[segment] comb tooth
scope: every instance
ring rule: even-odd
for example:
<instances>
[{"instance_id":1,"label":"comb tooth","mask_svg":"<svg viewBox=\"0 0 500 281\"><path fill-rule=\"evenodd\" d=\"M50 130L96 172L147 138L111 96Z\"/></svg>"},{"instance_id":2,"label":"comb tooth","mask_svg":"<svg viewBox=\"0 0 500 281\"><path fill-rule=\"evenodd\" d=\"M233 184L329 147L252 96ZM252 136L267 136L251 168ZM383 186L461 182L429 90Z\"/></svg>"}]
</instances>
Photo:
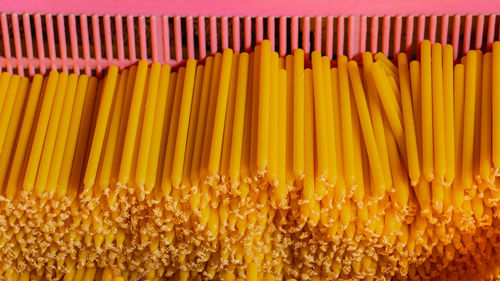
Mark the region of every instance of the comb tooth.
<instances>
[{"instance_id":1,"label":"comb tooth","mask_svg":"<svg viewBox=\"0 0 500 281\"><path fill-rule=\"evenodd\" d=\"M104 37L105 49L105 53L106 59L108 64L110 64L113 57L112 38L111 29L110 16L107 14L103 16Z\"/></svg>"},{"instance_id":2,"label":"comb tooth","mask_svg":"<svg viewBox=\"0 0 500 281\"><path fill-rule=\"evenodd\" d=\"M279 22L279 53L280 57L282 57L286 56L287 48L287 18L283 16L281 16Z\"/></svg>"},{"instance_id":3,"label":"comb tooth","mask_svg":"<svg viewBox=\"0 0 500 281\"><path fill-rule=\"evenodd\" d=\"M49 54L50 64L50 68L53 70L57 70L57 68L55 64L56 54L55 41L53 25L53 20L52 15L48 14L45 17L46 24L47 40Z\"/></svg>"},{"instance_id":4,"label":"comb tooth","mask_svg":"<svg viewBox=\"0 0 500 281\"><path fill-rule=\"evenodd\" d=\"M126 20L127 26L128 42L129 54L129 58L131 62L135 62L136 60L136 52L135 37L134 24L134 20L133 16L129 15L128 15Z\"/></svg>"},{"instance_id":5,"label":"comb tooth","mask_svg":"<svg viewBox=\"0 0 500 281\"><path fill-rule=\"evenodd\" d=\"M153 62L160 62L165 63L165 61L160 61L158 49L159 49L158 42L158 37L160 36L158 32L157 25L157 17L153 15L149 18L150 24L150 29L151 35L150 33L151 43L151 55ZM192 25L192 16L191 18L191 27ZM193 57L194 55L194 50L193 52Z\"/></svg>"},{"instance_id":6,"label":"comb tooth","mask_svg":"<svg viewBox=\"0 0 500 281\"><path fill-rule=\"evenodd\" d=\"M218 48L217 43L217 35L218 37L217 30L217 18L213 16L212 15L209 19L210 31L210 50L212 55L213 55L217 52Z\"/></svg>"},{"instance_id":7,"label":"comb tooth","mask_svg":"<svg viewBox=\"0 0 500 281\"><path fill-rule=\"evenodd\" d=\"M316 16L315 18L314 37L314 50L321 52L322 48L322 17L320 16Z\"/></svg>"},{"instance_id":8,"label":"comb tooth","mask_svg":"<svg viewBox=\"0 0 500 281\"><path fill-rule=\"evenodd\" d=\"M425 39L425 33L426 18L424 15L420 15L418 18L417 35L417 40L418 46L417 51L417 55L420 59L420 46L421 42Z\"/></svg>"},{"instance_id":9,"label":"comb tooth","mask_svg":"<svg viewBox=\"0 0 500 281\"><path fill-rule=\"evenodd\" d=\"M162 21L163 41L163 52L164 60L168 63L170 63L170 41L168 17L166 16L162 16ZM204 36L204 21L203 24L199 21L200 39L200 45L202 45L201 42L201 34L203 33ZM201 53L201 49L200 47L200 51Z\"/></svg>"},{"instance_id":10,"label":"comb tooth","mask_svg":"<svg viewBox=\"0 0 500 281\"><path fill-rule=\"evenodd\" d=\"M436 15L432 15L431 17L430 15L429 28L429 39L431 42L431 44L434 44L436 42L437 24L437 17Z\"/></svg>"},{"instance_id":11,"label":"comb tooth","mask_svg":"<svg viewBox=\"0 0 500 281\"><path fill-rule=\"evenodd\" d=\"M291 48L292 54L297 48L298 50L299 34L299 19L297 16L293 16L291 20Z\"/></svg>"},{"instance_id":12,"label":"comb tooth","mask_svg":"<svg viewBox=\"0 0 500 281\"><path fill-rule=\"evenodd\" d=\"M487 38L486 42L487 46L487 51L491 51L492 49L492 45L494 40L495 26L495 17L497 17L493 14L492 14L490 15L489 16L488 25Z\"/></svg>"},{"instance_id":13,"label":"comb tooth","mask_svg":"<svg viewBox=\"0 0 500 281\"><path fill-rule=\"evenodd\" d=\"M406 36L405 48L406 52L410 58L412 55L413 40L414 22L414 16L411 15L406 17L406 23L405 38Z\"/></svg>"},{"instance_id":14,"label":"comb tooth","mask_svg":"<svg viewBox=\"0 0 500 281\"><path fill-rule=\"evenodd\" d=\"M306 67L309 66L310 48L310 17L304 17L303 20L302 33L302 37L303 41L302 44L302 48L304 51L304 55Z\"/></svg>"},{"instance_id":15,"label":"comb tooth","mask_svg":"<svg viewBox=\"0 0 500 281\"><path fill-rule=\"evenodd\" d=\"M96 67L96 72L99 78L101 76L102 72L102 65L101 60L102 56L101 51L101 38L99 24L99 16L95 15L92 15L92 30L93 36L94 50L94 54L96 62L97 62Z\"/></svg>"},{"instance_id":16,"label":"comb tooth","mask_svg":"<svg viewBox=\"0 0 500 281\"><path fill-rule=\"evenodd\" d=\"M80 15L81 36L82 42L83 55L84 63L84 70L86 75L89 76L91 75L91 69L89 63L90 55L89 40L88 33L87 16L85 15Z\"/></svg>"},{"instance_id":17,"label":"comb tooth","mask_svg":"<svg viewBox=\"0 0 500 281\"><path fill-rule=\"evenodd\" d=\"M362 53L366 52L366 44L367 34L367 17L365 16L360 16L359 21L359 54L364 54Z\"/></svg>"},{"instance_id":18,"label":"comb tooth","mask_svg":"<svg viewBox=\"0 0 500 281\"><path fill-rule=\"evenodd\" d=\"M119 63L124 63L125 57L124 49L123 28L123 23L122 18L119 14L115 16L116 44L117 48L116 55L118 59Z\"/></svg>"},{"instance_id":19,"label":"comb tooth","mask_svg":"<svg viewBox=\"0 0 500 281\"><path fill-rule=\"evenodd\" d=\"M344 54L344 17L342 16L338 16L337 19L337 57L338 57Z\"/></svg>"},{"instance_id":20,"label":"comb tooth","mask_svg":"<svg viewBox=\"0 0 500 281\"><path fill-rule=\"evenodd\" d=\"M477 50L481 50L482 48L483 41L484 23L484 15L479 15L477 16L476 25L476 30L475 49Z\"/></svg>"},{"instance_id":21,"label":"comb tooth","mask_svg":"<svg viewBox=\"0 0 500 281\"><path fill-rule=\"evenodd\" d=\"M358 48L359 44L357 44L359 37L355 36L355 34L359 34L359 21L354 20L358 17L350 16L348 18L348 37L347 35L348 43L348 53L347 55L349 59L353 59L355 55L359 52Z\"/></svg>"},{"instance_id":22,"label":"comb tooth","mask_svg":"<svg viewBox=\"0 0 500 281\"><path fill-rule=\"evenodd\" d=\"M460 15L455 15L454 18L453 22L452 37L452 42L454 53L454 59L455 61L458 57L459 47L460 25L460 21L461 21Z\"/></svg>"},{"instance_id":23,"label":"comb tooth","mask_svg":"<svg viewBox=\"0 0 500 281\"><path fill-rule=\"evenodd\" d=\"M382 53L387 57L389 57L389 51L391 24L391 20L390 16L385 16L383 17L382 30Z\"/></svg>"},{"instance_id":24,"label":"comb tooth","mask_svg":"<svg viewBox=\"0 0 500 281\"><path fill-rule=\"evenodd\" d=\"M69 15L68 19L69 29L70 42L72 58L73 60L73 72L78 75L80 74L79 58L78 47L78 42L75 15Z\"/></svg>"},{"instance_id":25,"label":"comb tooth","mask_svg":"<svg viewBox=\"0 0 500 281\"><path fill-rule=\"evenodd\" d=\"M250 52L251 50L252 33L251 30L251 18L247 16L247 17L244 18L244 48L246 52Z\"/></svg>"},{"instance_id":26,"label":"comb tooth","mask_svg":"<svg viewBox=\"0 0 500 281\"><path fill-rule=\"evenodd\" d=\"M275 51L275 18L274 16L270 16L269 18L268 16L267 27L268 28L267 35L267 39L270 40L271 49L271 53Z\"/></svg>"},{"instance_id":27,"label":"comb tooth","mask_svg":"<svg viewBox=\"0 0 500 281\"><path fill-rule=\"evenodd\" d=\"M187 48L188 58L195 58L194 51L193 24L193 20L192 16L188 16L187 18L186 16L186 30ZM154 47L153 50L153 60L155 60L154 56ZM155 38L153 35L152 38Z\"/></svg>"},{"instance_id":28,"label":"comb tooth","mask_svg":"<svg viewBox=\"0 0 500 281\"><path fill-rule=\"evenodd\" d=\"M256 16L255 24L256 44L261 44L261 43L264 38L263 33L264 35L263 18L264 17L259 16L257 18Z\"/></svg>"},{"instance_id":29,"label":"comb tooth","mask_svg":"<svg viewBox=\"0 0 500 281\"><path fill-rule=\"evenodd\" d=\"M224 50L228 48L229 35L228 32L228 20L227 16L223 16L220 20L221 20L221 49Z\"/></svg>"},{"instance_id":30,"label":"comb tooth","mask_svg":"<svg viewBox=\"0 0 500 281\"><path fill-rule=\"evenodd\" d=\"M240 19L238 16L234 16L232 19L232 32L233 30L232 38L233 40L232 47L235 53L239 53L240 51Z\"/></svg>"},{"instance_id":31,"label":"comb tooth","mask_svg":"<svg viewBox=\"0 0 500 281\"><path fill-rule=\"evenodd\" d=\"M138 17L139 31L139 38L140 56L141 60L148 60L147 50L148 46L148 44L146 36L146 24L145 17L141 15L141 16ZM182 48L180 48L180 49L182 53Z\"/></svg>"},{"instance_id":32,"label":"comb tooth","mask_svg":"<svg viewBox=\"0 0 500 281\"><path fill-rule=\"evenodd\" d=\"M465 23L463 35L463 55L467 55L466 54L470 49L471 34L472 24L472 16L470 15L466 15L465 18Z\"/></svg>"},{"instance_id":33,"label":"comb tooth","mask_svg":"<svg viewBox=\"0 0 500 281\"><path fill-rule=\"evenodd\" d=\"M449 17L448 15L443 15L441 18L441 43L443 46L447 44L448 35Z\"/></svg>"},{"instance_id":34,"label":"comb tooth","mask_svg":"<svg viewBox=\"0 0 500 281\"><path fill-rule=\"evenodd\" d=\"M57 25L59 41L60 53L60 57L62 65L62 71L64 72L68 72L68 66L66 63L67 55L66 34L65 36L66 30L64 22L64 18L63 15L59 14L56 16L57 20Z\"/></svg>"},{"instance_id":35,"label":"comb tooth","mask_svg":"<svg viewBox=\"0 0 500 281\"><path fill-rule=\"evenodd\" d=\"M326 26L326 56L331 60L333 56L333 16L329 16L327 17ZM366 16L365 19L366 21Z\"/></svg>"},{"instance_id":36,"label":"comb tooth","mask_svg":"<svg viewBox=\"0 0 500 281\"><path fill-rule=\"evenodd\" d=\"M45 55L44 52L43 31L41 21L41 17L38 13L34 15L34 20L36 39L37 49L38 53L39 69L40 72L43 76L46 72L46 68L44 62ZM82 37L83 39L83 35L82 33Z\"/></svg>"},{"instance_id":37,"label":"comb tooth","mask_svg":"<svg viewBox=\"0 0 500 281\"><path fill-rule=\"evenodd\" d=\"M24 76L24 68L22 65L20 60L22 56L21 41L19 29L19 24L18 15L16 14L12 14L11 17L13 31L14 43L15 54L17 61L18 74L22 77Z\"/></svg>"},{"instance_id":38,"label":"comb tooth","mask_svg":"<svg viewBox=\"0 0 500 281\"><path fill-rule=\"evenodd\" d=\"M9 36L9 30L8 26L7 17L5 13L2 13L0 16L1 28L3 40L4 48L4 53L5 59L7 59L8 62L11 57L11 54ZM9 62L6 66L7 70L11 75L12 73L12 66Z\"/></svg>"},{"instance_id":39,"label":"comb tooth","mask_svg":"<svg viewBox=\"0 0 500 281\"><path fill-rule=\"evenodd\" d=\"M395 62L396 60L396 59L401 49L402 26L402 16L399 15L395 17L394 33L393 50L393 56Z\"/></svg>"},{"instance_id":40,"label":"comb tooth","mask_svg":"<svg viewBox=\"0 0 500 281\"><path fill-rule=\"evenodd\" d=\"M30 15L25 13L23 16L24 38L26 49L26 54L28 61L28 73L31 77L35 74L35 70L32 63L33 59L33 54L32 35L31 30Z\"/></svg>"},{"instance_id":41,"label":"comb tooth","mask_svg":"<svg viewBox=\"0 0 500 281\"><path fill-rule=\"evenodd\" d=\"M377 16L373 16L371 19L371 29L370 40L371 38L370 46L370 50L372 54L374 54L378 52L378 18Z\"/></svg>"}]
</instances>

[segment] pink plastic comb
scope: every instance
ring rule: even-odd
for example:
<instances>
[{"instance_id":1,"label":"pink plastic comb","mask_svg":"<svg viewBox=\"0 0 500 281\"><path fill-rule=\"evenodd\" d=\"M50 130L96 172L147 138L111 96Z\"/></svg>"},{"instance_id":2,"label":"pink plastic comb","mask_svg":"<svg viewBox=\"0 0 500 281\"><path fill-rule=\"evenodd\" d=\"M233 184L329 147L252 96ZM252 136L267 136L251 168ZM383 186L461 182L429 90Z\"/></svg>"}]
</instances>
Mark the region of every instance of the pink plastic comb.
<instances>
[{"instance_id":1,"label":"pink plastic comb","mask_svg":"<svg viewBox=\"0 0 500 281\"><path fill-rule=\"evenodd\" d=\"M0 20L2 39L0 43L0 69L31 76L38 72L45 73L50 69L98 75L109 65L128 66L140 59L176 65L188 58L203 59L208 55L229 47L237 51L250 50L252 46L266 38L270 39L273 47L283 56L296 48L303 48L308 55L312 50L319 50L330 58L343 54L353 58L365 51L375 53L380 51L391 57L402 51L416 56L419 43L426 38L433 42L449 43L454 46L455 58L471 48L490 50L493 40L500 40L500 0L421 0L417 1L399 0L324 0L309 1L299 0L244 1L158 0L97 0L84 2L75 0L26 0L22 1L7 1L0 7Z\"/></svg>"}]
</instances>

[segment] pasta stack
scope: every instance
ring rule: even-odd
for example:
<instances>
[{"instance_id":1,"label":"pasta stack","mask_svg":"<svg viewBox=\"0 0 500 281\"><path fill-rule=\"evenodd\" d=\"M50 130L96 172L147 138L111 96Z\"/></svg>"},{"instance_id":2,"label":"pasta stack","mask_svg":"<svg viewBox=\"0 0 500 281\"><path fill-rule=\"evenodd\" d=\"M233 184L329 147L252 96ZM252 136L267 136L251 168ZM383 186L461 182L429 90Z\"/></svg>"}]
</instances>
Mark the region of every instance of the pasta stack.
<instances>
[{"instance_id":1,"label":"pasta stack","mask_svg":"<svg viewBox=\"0 0 500 281\"><path fill-rule=\"evenodd\" d=\"M0 277L6 280L227 280L346 280L361 279L462 280L467 277L485 280L500 278L500 112L500 42L493 43L493 52L470 51L457 64L453 59L453 47L422 41L419 60L411 60L402 52L393 62L382 54L365 53L356 61L340 55L334 62L315 51L310 54L299 49L284 58L275 53L266 39L250 53L235 53L229 48L200 62L191 59L174 71L170 66L142 61L127 69L109 68L103 78L52 71L48 76L35 75L31 80L4 72L0 74Z\"/></svg>"}]
</instances>

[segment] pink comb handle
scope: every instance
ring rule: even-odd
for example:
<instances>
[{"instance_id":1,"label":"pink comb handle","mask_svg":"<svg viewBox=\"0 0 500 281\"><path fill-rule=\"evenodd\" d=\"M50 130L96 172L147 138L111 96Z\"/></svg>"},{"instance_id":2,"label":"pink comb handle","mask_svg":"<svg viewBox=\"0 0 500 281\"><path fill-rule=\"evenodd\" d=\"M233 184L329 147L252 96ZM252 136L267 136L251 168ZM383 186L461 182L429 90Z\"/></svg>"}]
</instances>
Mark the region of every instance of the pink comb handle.
<instances>
[{"instance_id":1,"label":"pink comb handle","mask_svg":"<svg viewBox=\"0 0 500 281\"><path fill-rule=\"evenodd\" d=\"M214 0L208 1L196 0L90 0L83 2L79 0L24 0L22 1L5 1L0 9L5 12L14 13L87 14L102 14L143 15L196 16L201 15L224 16L242 16L261 17L273 16L278 17L283 15L292 16L318 16L361 15L372 16L422 14L429 15L434 14L438 15L469 14L500 14L500 4L498 0L420 0L416 1L402 0L317 0L313 1L305 0Z\"/></svg>"},{"instance_id":2,"label":"pink comb handle","mask_svg":"<svg viewBox=\"0 0 500 281\"><path fill-rule=\"evenodd\" d=\"M344 54L351 58L358 59L361 52L368 51L375 53L380 51L393 58L403 50L413 56L417 56L419 43L424 39L453 45L456 58L471 48L489 50L494 40L500 40L500 30L495 14L440 16L411 15L407 16L306 16L302 18L281 16L258 17L174 16L93 15L33 14L14 14L0 13L0 28L2 37L0 41L0 69L31 76L38 72L43 74L52 69L98 75L111 64L126 68L140 59L178 66L188 58L202 59L231 46L235 51L248 50L264 39L270 39L274 48L282 57L298 48L304 48L306 55L316 49L331 58ZM193 36L198 36L198 45Z\"/></svg>"}]
</instances>

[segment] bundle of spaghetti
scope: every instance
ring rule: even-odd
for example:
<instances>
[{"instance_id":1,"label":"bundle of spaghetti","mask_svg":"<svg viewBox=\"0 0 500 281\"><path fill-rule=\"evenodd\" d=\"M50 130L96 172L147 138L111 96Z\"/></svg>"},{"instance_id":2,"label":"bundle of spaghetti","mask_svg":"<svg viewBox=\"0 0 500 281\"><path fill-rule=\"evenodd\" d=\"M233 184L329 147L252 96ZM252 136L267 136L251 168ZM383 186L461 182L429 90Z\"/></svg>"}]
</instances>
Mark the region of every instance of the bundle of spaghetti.
<instances>
[{"instance_id":1,"label":"bundle of spaghetti","mask_svg":"<svg viewBox=\"0 0 500 281\"><path fill-rule=\"evenodd\" d=\"M364 53L357 62L340 55L334 62L316 50L310 54L299 48L284 58L272 51L271 41L263 40L251 53L234 53L230 48L200 61L190 59L177 68L144 61L125 69L110 67L102 78L52 71L46 77L38 74L29 79L3 72L0 76L0 279L14 280L342 280L386 278L420 280L436 279L459 280L466 276L487 280L500 278L500 204L500 114L495 110L500 104L500 42L493 43L490 53L472 50L455 63L451 46L423 41L420 46L420 60L412 60L403 52L392 60L381 54Z\"/></svg>"}]
</instances>

